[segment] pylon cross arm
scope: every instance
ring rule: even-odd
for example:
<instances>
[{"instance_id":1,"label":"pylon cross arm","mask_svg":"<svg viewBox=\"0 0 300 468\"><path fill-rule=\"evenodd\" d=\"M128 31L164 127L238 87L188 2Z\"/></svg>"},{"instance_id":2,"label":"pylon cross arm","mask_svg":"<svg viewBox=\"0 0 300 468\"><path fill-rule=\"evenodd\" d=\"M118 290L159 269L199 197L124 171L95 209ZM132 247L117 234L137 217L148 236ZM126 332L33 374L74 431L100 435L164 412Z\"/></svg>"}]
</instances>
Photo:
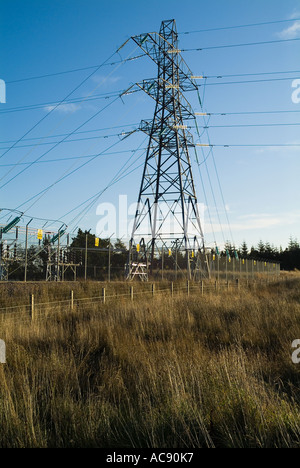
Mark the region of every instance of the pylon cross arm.
<instances>
[{"instance_id":1,"label":"pylon cross arm","mask_svg":"<svg viewBox=\"0 0 300 468\"><path fill-rule=\"evenodd\" d=\"M131 38L143 51L149 57L157 64L159 63L162 53L164 55L166 60L173 64L176 59L179 74L181 79L181 87L183 87L185 81L187 84L183 91L193 90L197 90L198 86L192 78L193 74L187 65L180 53L181 51L171 43L160 33L155 32L131 37Z\"/></svg>"}]
</instances>

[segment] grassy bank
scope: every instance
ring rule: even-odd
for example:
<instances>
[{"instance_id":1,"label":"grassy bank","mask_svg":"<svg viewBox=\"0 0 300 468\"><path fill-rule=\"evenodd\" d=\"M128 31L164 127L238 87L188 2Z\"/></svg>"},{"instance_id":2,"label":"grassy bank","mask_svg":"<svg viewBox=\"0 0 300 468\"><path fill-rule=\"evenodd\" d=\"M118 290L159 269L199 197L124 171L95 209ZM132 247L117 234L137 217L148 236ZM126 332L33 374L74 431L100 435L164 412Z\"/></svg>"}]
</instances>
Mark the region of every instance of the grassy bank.
<instances>
[{"instance_id":1,"label":"grassy bank","mask_svg":"<svg viewBox=\"0 0 300 468\"><path fill-rule=\"evenodd\" d=\"M205 295L185 295L148 297L141 295L135 303L121 297L103 304L88 305L73 312L54 311L48 316L33 323L12 321L1 323L0 338L7 342L7 364L0 366L0 447L150 447L154 448L235 447L300 447L300 367L291 362L291 342L300 337L300 280L296 277L284 283L268 285L253 292L247 290ZM39 289L40 297L51 300L51 293ZM27 296L29 291L23 289L18 292Z\"/></svg>"}]
</instances>

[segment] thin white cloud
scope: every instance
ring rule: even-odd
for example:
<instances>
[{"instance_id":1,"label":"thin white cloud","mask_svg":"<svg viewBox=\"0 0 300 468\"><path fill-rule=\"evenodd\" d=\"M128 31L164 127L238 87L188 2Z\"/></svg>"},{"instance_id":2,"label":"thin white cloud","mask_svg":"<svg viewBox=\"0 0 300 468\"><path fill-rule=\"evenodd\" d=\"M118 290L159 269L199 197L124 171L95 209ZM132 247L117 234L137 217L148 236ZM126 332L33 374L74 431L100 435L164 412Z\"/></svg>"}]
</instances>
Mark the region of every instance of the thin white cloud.
<instances>
[{"instance_id":1,"label":"thin white cloud","mask_svg":"<svg viewBox=\"0 0 300 468\"><path fill-rule=\"evenodd\" d=\"M292 39L299 38L300 36L300 21L295 21L292 25L280 32L278 35L281 39Z\"/></svg>"},{"instance_id":2,"label":"thin white cloud","mask_svg":"<svg viewBox=\"0 0 300 468\"><path fill-rule=\"evenodd\" d=\"M73 113L80 109L80 107L81 106L70 103L72 104L61 104L58 106L46 106L44 109L48 112L49 112L55 109L55 111L66 114L67 113Z\"/></svg>"},{"instance_id":3,"label":"thin white cloud","mask_svg":"<svg viewBox=\"0 0 300 468\"><path fill-rule=\"evenodd\" d=\"M289 19L299 19L300 17L300 12L299 10L295 10L289 17Z\"/></svg>"},{"instance_id":4,"label":"thin white cloud","mask_svg":"<svg viewBox=\"0 0 300 468\"><path fill-rule=\"evenodd\" d=\"M108 84L106 85L114 84L118 82L122 79L121 76L109 76L97 75L97 74L92 77L92 79L93 81L98 84Z\"/></svg>"},{"instance_id":5,"label":"thin white cloud","mask_svg":"<svg viewBox=\"0 0 300 468\"><path fill-rule=\"evenodd\" d=\"M290 212L288 213L280 214L276 215L264 213L249 214L240 216L236 218L235 222L230 223L231 230L234 232L260 230L272 228L278 226L294 225L295 223L299 223L300 217L300 212ZM224 224L218 224L213 222L212 227L207 218L204 221L204 230L206 234L213 233L211 232L219 233L228 229L228 225Z\"/></svg>"},{"instance_id":6,"label":"thin white cloud","mask_svg":"<svg viewBox=\"0 0 300 468\"><path fill-rule=\"evenodd\" d=\"M254 150L253 154L259 155L266 154L275 154L275 153L282 156L286 158L289 156L294 156L295 152L298 156L299 150L300 140L295 140L293 141L289 141L284 144L289 145L287 146L278 146L262 147Z\"/></svg>"}]
</instances>

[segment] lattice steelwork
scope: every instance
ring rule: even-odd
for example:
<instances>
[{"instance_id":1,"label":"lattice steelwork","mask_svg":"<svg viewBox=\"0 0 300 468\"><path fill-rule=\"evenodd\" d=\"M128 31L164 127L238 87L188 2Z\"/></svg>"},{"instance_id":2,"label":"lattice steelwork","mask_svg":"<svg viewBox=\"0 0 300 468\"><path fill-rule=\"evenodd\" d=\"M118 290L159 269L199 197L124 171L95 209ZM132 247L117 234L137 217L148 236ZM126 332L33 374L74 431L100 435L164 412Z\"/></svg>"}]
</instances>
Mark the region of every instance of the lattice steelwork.
<instances>
[{"instance_id":1,"label":"lattice steelwork","mask_svg":"<svg viewBox=\"0 0 300 468\"><path fill-rule=\"evenodd\" d=\"M142 89L156 101L154 116L152 121L142 121L139 129L149 135L149 140L130 245L129 261L127 273L129 280L132 276L132 266L139 259L151 272L155 255L163 248L172 253L175 249L184 251L186 256L188 277L191 277L191 257L195 261L198 252L204 252L204 237L201 225L189 153L189 148L194 147L193 138L187 129L187 121L195 119L191 106L184 96L183 92L197 89L190 70L181 56L178 46L178 36L174 19L162 22L159 33L151 33L139 35L132 38L135 43L157 64L158 74L156 79L146 80L130 88L138 87ZM140 244L146 245L142 250Z\"/></svg>"}]
</instances>

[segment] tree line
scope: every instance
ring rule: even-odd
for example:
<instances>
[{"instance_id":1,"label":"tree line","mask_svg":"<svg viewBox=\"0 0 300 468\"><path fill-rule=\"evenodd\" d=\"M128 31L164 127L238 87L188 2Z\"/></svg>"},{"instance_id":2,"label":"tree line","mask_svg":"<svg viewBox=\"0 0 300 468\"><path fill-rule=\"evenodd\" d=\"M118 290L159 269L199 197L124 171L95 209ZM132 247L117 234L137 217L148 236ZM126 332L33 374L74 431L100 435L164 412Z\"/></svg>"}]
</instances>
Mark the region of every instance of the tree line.
<instances>
[{"instance_id":1,"label":"tree line","mask_svg":"<svg viewBox=\"0 0 300 468\"><path fill-rule=\"evenodd\" d=\"M300 270L300 244L298 240L291 237L288 244L287 248L277 247L267 242L260 240L257 246L252 246L249 248L245 240L237 250L229 241L226 244L222 254L225 255L227 251L231 257L237 254L240 258L262 260L262 261L277 262L281 264L281 269L283 270L292 271L296 269Z\"/></svg>"}]
</instances>

